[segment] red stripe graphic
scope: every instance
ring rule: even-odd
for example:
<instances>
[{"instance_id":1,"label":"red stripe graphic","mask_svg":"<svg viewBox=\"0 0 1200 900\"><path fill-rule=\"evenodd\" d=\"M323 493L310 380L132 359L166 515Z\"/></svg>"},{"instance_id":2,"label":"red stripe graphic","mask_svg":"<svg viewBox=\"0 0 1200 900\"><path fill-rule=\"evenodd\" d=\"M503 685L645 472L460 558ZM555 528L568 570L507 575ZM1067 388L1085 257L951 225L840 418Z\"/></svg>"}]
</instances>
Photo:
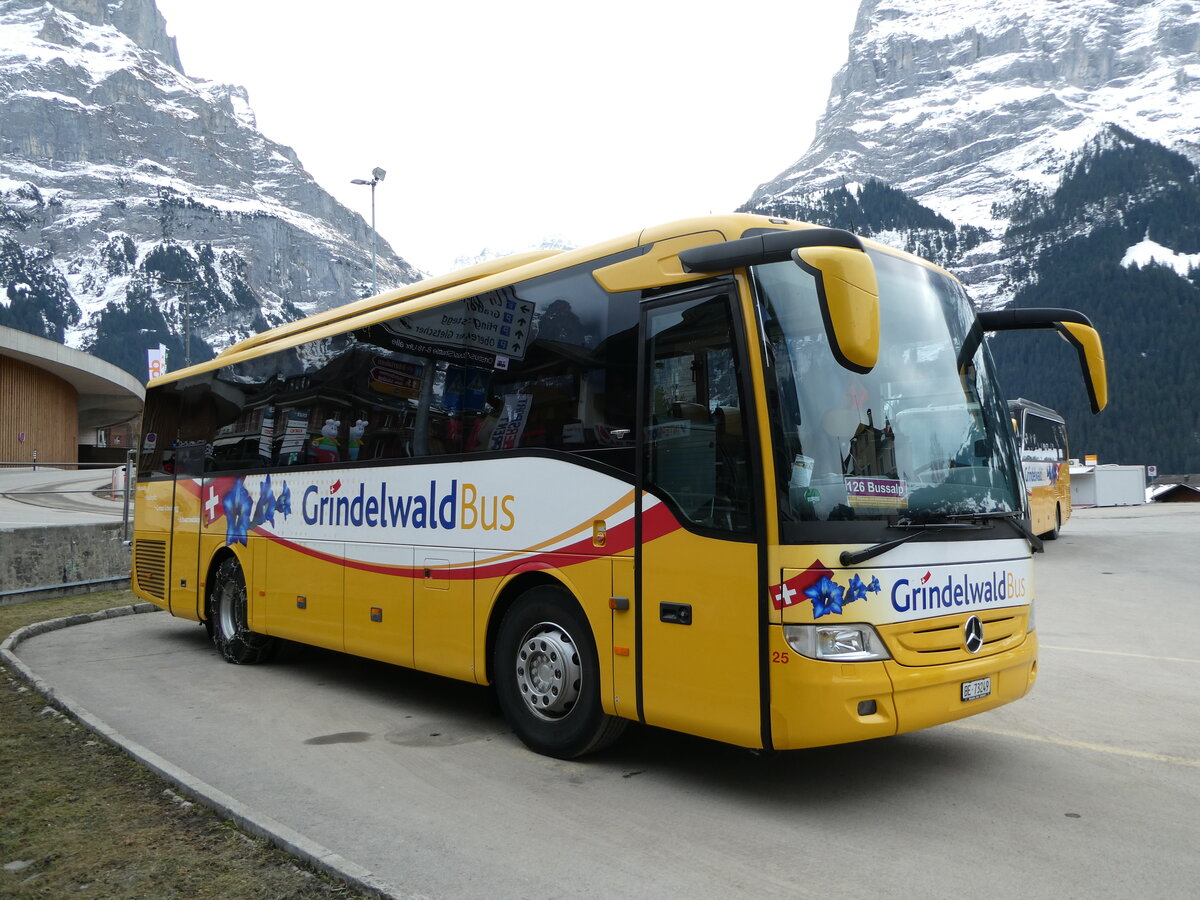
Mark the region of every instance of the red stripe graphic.
<instances>
[{"instance_id":1,"label":"red stripe graphic","mask_svg":"<svg viewBox=\"0 0 1200 900\"><path fill-rule=\"evenodd\" d=\"M499 551L508 558L495 562L438 571L439 577L450 580L480 579L502 577L518 570L564 568L599 558L630 553L635 545L635 517L631 517L607 530L606 547L598 548L593 545L590 531L572 543L553 549L524 554L520 551ZM303 545L294 540L280 537L258 525L250 529L250 533L316 560L352 569L397 577L424 578L424 566L402 566L348 559ZM642 542L647 543L680 529L681 525L665 505L647 496L646 500L653 505L645 508L642 520ZM221 497L236 478L219 478L210 480L209 486L217 489L217 494ZM202 495L201 483L189 479L180 484L196 498Z\"/></svg>"}]
</instances>

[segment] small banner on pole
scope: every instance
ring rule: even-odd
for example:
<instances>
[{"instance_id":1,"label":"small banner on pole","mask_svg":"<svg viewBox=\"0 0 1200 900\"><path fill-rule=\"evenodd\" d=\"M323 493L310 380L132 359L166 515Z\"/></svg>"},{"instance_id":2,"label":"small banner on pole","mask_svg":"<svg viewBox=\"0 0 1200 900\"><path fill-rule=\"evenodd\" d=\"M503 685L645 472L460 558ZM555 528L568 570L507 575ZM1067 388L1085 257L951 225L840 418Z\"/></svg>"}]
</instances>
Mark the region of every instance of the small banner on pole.
<instances>
[{"instance_id":1,"label":"small banner on pole","mask_svg":"<svg viewBox=\"0 0 1200 900\"><path fill-rule=\"evenodd\" d=\"M157 348L150 348L147 351L149 380L165 375L167 371L166 352L166 347L160 344Z\"/></svg>"}]
</instances>

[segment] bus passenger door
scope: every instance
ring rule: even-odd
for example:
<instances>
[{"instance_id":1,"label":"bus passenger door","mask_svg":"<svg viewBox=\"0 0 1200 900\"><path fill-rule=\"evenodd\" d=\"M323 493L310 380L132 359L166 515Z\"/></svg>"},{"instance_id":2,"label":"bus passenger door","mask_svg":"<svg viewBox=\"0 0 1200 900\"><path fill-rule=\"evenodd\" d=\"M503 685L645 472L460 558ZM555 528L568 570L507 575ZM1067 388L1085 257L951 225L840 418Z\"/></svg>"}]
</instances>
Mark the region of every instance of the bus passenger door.
<instances>
[{"instance_id":1,"label":"bus passenger door","mask_svg":"<svg viewBox=\"0 0 1200 900\"><path fill-rule=\"evenodd\" d=\"M761 746L760 671L759 548L753 498L748 430L741 427L746 393L739 326L733 312L734 287L730 284L687 291L644 307L642 400L639 568L641 632L641 704L645 722L747 746Z\"/></svg>"},{"instance_id":2,"label":"bus passenger door","mask_svg":"<svg viewBox=\"0 0 1200 900\"><path fill-rule=\"evenodd\" d=\"M202 483L206 444L201 441L176 445L174 449L174 490L169 591L168 595L171 614L189 619L198 619L202 601L199 589L199 558L201 523L201 504L198 488Z\"/></svg>"}]
</instances>

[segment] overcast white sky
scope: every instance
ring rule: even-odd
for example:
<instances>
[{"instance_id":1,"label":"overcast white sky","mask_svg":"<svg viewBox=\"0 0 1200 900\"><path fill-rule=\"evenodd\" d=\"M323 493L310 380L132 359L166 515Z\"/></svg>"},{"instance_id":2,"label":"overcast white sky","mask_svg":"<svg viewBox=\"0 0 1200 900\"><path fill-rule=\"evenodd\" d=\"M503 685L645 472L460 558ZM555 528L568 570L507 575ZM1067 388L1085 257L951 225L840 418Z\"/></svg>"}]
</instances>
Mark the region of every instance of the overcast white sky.
<instances>
[{"instance_id":1,"label":"overcast white sky","mask_svg":"<svg viewBox=\"0 0 1200 900\"><path fill-rule=\"evenodd\" d=\"M476 255L486 247L511 253L553 236L581 245L685 216L732 210L804 152L828 97L832 76L844 62L858 0L606 0L596 3L538 0L345 0L323 4L288 0L157 0L189 76L244 85L265 136L294 148L307 170L338 199L370 220L370 188L349 184L381 166L388 176L376 189L376 220L380 236L412 264L434 275L452 268L456 257Z\"/></svg>"}]
</instances>

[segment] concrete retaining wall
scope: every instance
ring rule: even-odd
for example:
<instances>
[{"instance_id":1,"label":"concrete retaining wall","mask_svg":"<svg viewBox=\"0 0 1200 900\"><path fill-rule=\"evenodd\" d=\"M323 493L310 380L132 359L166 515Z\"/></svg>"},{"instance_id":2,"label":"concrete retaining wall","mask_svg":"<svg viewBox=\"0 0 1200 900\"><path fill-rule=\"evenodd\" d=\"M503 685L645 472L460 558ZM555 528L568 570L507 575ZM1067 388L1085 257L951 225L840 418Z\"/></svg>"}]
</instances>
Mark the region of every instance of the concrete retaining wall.
<instances>
[{"instance_id":1,"label":"concrete retaining wall","mask_svg":"<svg viewBox=\"0 0 1200 900\"><path fill-rule=\"evenodd\" d=\"M44 595L46 588L53 588L60 594L122 587L120 579L128 580L131 567L130 548L123 544L121 523L31 528L0 531L0 606Z\"/></svg>"}]
</instances>

